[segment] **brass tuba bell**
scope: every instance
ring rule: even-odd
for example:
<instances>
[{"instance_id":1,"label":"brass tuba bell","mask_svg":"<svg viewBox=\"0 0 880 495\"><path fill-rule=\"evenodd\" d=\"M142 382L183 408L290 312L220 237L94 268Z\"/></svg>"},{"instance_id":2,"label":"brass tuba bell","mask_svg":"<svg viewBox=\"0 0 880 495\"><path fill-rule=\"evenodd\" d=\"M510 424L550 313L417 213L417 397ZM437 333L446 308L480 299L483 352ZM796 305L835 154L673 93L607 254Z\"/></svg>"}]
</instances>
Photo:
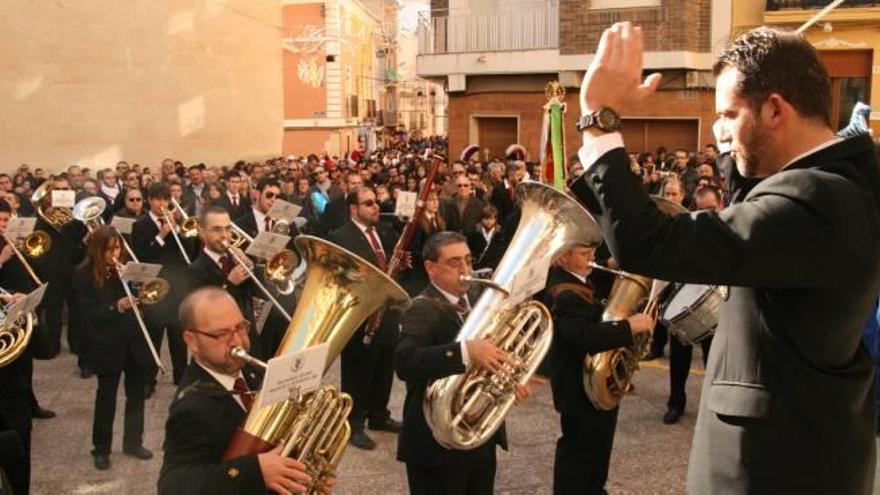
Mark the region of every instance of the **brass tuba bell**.
<instances>
[{"instance_id":1,"label":"brass tuba bell","mask_svg":"<svg viewBox=\"0 0 880 495\"><path fill-rule=\"evenodd\" d=\"M299 236L294 243L309 265L301 298L277 352L278 357L320 344L330 344L324 371L329 368L358 327L376 310L383 306L406 307L411 301L404 290L373 265L339 246L312 236ZM306 395L299 400L289 400L269 406L259 406L258 395L243 425L235 433L222 458L227 459L269 451L277 445L284 445L282 452L304 463L313 480L309 493L320 489L322 481L334 473L350 436L350 428L346 420L352 399L328 384L318 390Z\"/></svg>"},{"instance_id":2,"label":"brass tuba bell","mask_svg":"<svg viewBox=\"0 0 880 495\"><path fill-rule=\"evenodd\" d=\"M93 196L82 199L75 204L72 214L75 219L85 224L89 232L93 232L104 224L102 216L107 206L106 200L98 196Z\"/></svg>"},{"instance_id":3,"label":"brass tuba bell","mask_svg":"<svg viewBox=\"0 0 880 495\"><path fill-rule=\"evenodd\" d=\"M464 374L445 377L432 383L428 388L423 405L426 421L438 443L451 449L472 449L484 443L498 430L515 399L514 391L517 384L525 384L532 376L549 349L552 335L552 317L544 305L536 301L512 304L508 295L515 276L527 269L530 264L553 257L562 250L573 245L597 246L602 241L598 226L593 218L576 200L548 186L537 183L523 183L518 186L516 192L522 213L517 230L495 272L492 281L484 284L490 287L480 296L458 334L456 341L488 338L508 354L514 362L513 366L505 365L502 373L495 375L481 368L469 367Z\"/></svg>"},{"instance_id":4,"label":"brass tuba bell","mask_svg":"<svg viewBox=\"0 0 880 495\"><path fill-rule=\"evenodd\" d=\"M640 360L647 354L651 340L651 333L642 333L635 338L632 346L615 349L586 356L583 371L583 381L586 394L597 409L610 410L618 406L623 396L631 387L633 377L639 366ZM613 273L616 277L602 317L602 321L616 321L623 320L643 310L653 316L655 321L658 301L649 299L653 278L617 270L613 270L593 264L595 268ZM671 215L688 212L683 206L661 197L651 196L662 212Z\"/></svg>"}]
</instances>

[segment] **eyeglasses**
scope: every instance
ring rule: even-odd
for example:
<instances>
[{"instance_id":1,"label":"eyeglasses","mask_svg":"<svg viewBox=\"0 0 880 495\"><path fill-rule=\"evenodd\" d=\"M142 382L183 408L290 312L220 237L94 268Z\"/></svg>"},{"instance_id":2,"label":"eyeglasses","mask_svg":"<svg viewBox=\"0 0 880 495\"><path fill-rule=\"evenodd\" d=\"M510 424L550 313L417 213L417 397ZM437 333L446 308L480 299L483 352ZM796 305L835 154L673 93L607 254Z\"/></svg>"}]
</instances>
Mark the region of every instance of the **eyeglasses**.
<instances>
[{"instance_id":1,"label":"eyeglasses","mask_svg":"<svg viewBox=\"0 0 880 495\"><path fill-rule=\"evenodd\" d=\"M141 198L137 197L133 197L131 198L127 198L128 201L135 202L141 202L144 200Z\"/></svg>"},{"instance_id":2,"label":"eyeglasses","mask_svg":"<svg viewBox=\"0 0 880 495\"><path fill-rule=\"evenodd\" d=\"M252 325L248 320L243 320L233 327L224 329L218 329L217 333L204 331L193 329L188 329L188 331L205 336L219 342L230 344L234 336L237 335L248 334Z\"/></svg>"},{"instance_id":3,"label":"eyeglasses","mask_svg":"<svg viewBox=\"0 0 880 495\"><path fill-rule=\"evenodd\" d=\"M268 191L263 194L266 200L267 199L272 199L279 195L278 194L274 192Z\"/></svg>"},{"instance_id":4,"label":"eyeglasses","mask_svg":"<svg viewBox=\"0 0 880 495\"><path fill-rule=\"evenodd\" d=\"M232 230L231 224L226 226L214 226L206 230L211 233L218 234L226 232L231 232Z\"/></svg>"},{"instance_id":5,"label":"eyeglasses","mask_svg":"<svg viewBox=\"0 0 880 495\"><path fill-rule=\"evenodd\" d=\"M454 269L459 269L464 267L473 265L473 257L470 255L463 257L459 257L451 258L447 260L442 262L444 264Z\"/></svg>"},{"instance_id":6,"label":"eyeglasses","mask_svg":"<svg viewBox=\"0 0 880 495\"><path fill-rule=\"evenodd\" d=\"M458 184L457 187L460 188L471 188L471 184Z\"/></svg>"},{"instance_id":7,"label":"eyeglasses","mask_svg":"<svg viewBox=\"0 0 880 495\"><path fill-rule=\"evenodd\" d=\"M374 200L372 199L357 203L362 206L368 207L372 207L377 205L378 203Z\"/></svg>"}]
</instances>

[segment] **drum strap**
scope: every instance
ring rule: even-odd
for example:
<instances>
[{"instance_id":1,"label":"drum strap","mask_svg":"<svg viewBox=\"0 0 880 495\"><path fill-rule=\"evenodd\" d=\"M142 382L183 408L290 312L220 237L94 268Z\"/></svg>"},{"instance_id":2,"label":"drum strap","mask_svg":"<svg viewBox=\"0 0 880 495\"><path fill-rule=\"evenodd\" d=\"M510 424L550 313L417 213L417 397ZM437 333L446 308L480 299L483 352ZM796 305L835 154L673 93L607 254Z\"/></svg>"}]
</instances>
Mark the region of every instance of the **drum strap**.
<instances>
[{"instance_id":1,"label":"drum strap","mask_svg":"<svg viewBox=\"0 0 880 495\"><path fill-rule=\"evenodd\" d=\"M557 297L559 293L566 291L571 291L577 294L587 302L591 304L595 304L594 293L592 286L568 282L564 282L552 286L547 289L554 299Z\"/></svg>"}]
</instances>

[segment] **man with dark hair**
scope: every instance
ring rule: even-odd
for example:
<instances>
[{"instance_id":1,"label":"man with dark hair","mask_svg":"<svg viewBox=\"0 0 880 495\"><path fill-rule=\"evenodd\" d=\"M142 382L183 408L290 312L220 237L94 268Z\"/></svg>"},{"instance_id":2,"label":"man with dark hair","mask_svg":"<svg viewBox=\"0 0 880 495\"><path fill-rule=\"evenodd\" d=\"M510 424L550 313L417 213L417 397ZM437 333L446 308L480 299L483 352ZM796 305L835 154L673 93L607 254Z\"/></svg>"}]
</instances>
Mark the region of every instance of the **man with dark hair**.
<instances>
[{"instance_id":1,"label":"man with dark hair","mask_svg":"<svg viewBox=\"0 0 880 495\"><path fill-rule=\"evenodd\" d=\"M508 447L504 425L485 443L472 449L464 450L445 448L436 441L426 421L423 406L426 390L431 381L452 375L464 373L469 365L478 366L497 374L502 365L512 363L510 356L487 338L457 342L456 337L477 297L470 285L461 281L460 276L472 274L472 257L464 236L454 232L439 232L428 239L423 248L424 263L430 282L400 319L401 338L395 354L396 369L400 378L406 382L407 390L404 406L404 423L398 441L397 459L405 463L410 493L444 495L489 495L493 493L496 464L495 446ZM530 395L529 387L517 386L516 397L521 401Z\"/></svg>"},{"instance_id":2,"label":"man with dark hair","mask_svg":"<svg viewBox=\"0 0 880 495\"><path fill-rule=\"evenodd\" d=\"M184 187L183 196L183 204L196 214L200 214L201 209L203 205L206 193L206 187L203 174L203 167L199 165L192 165L187 168L187 175L190 182Z\"/></svg>"},{"instance_id":3,"label":"man with dark hair","mask_svg":"<svg viewBox=\"0 0 880 495\"><path fill-rule=\"evenodd\" d=\"M119 210L126 206L127 206L125 198L128 191L137 190L143 195L144 191L142 190L139 178L139 174L133 170L128 170L123 175L122 189L115 199L111 206L110 204L105 212L106 215L108 210L111 213Z\"/></svg>"},{"instance_id":4,"label":"man with dark hair","mask_svg":"<svg viewBox=\"0 0 880 495\"><path fill-rule=\"evenodd\" d=\"M184 294L187 282L186 271L188 264L182 253L185 252L191 261L195 255L196 244L193 238L188 239L181 236L173 215L169 213L170 190L165 183L153 183L149 190L149 211L133 224L131 236L131 246L140 261L146 263L154 263L163 265L159 275L170 283L170 290L163 300L156 304L144 307L144 316L156 349L161 349L162 336L167 331L173 369L173 378L175 385L179 384L186 366L186 352L177 318L178 305ZM155 387L155 373L149 373L152 377L147 388L147 398L151 395ZM176 232L183 249L176 242L172 229Z\"/></svg>"},{"instance_id":5,"label":"man with dark hair","mask_svg":"<svg viewBox=\"0 0 880 495\"><path fill-rule=\"evenodd\" d=\"M225 179L225 191L216 204L225 208L231 218L237 218L251 209L252 205L250 200L247 196L240 193L242 180L240 174L236 169L227 173Z\"/></svg>"},{"instance_id":6,"label":"man with dark hair","mask_svg":"<svg viewBox=\"0 0 880 495\"><path fill-rule=\"evenodd\" d=\"M730 286L729 300L723 302L704 383L689 469L688 488L691 493L871 493L875 464L873 363L861 340L862 327L880 289L880 175L871 139L864 135L844 140L830 127L831 79L815 50L803 36L766 28L753 29L736 39L721 55L714 68L720 143L730 145L737 170L744 176L764 179L720 214L701 212L670 217L661 213L631 176L615 112L637 103L657 88L661 77L655 73L642 82L642 30L621 22L604 31L596 54L584 78L580 96L584 147L579 152L588 172L572 186L577 196L600 202L604 235L623 270L667 280ZM693 255L695 241L703 248Z\"/></svg>"},{"instance_id":7,"label":"man with dark hair","mask_svg":"<svg viewBox=\"0 0 880 495\"><path fill-rule=\"evenodd\" d=\"M364 342L364 324L359 328L349 340L341 355L341 389L352 396L354 404L348 419L352 432L350 443L359 448L371 450L377 445L363 430L368 419L370 429L395 433L400 430L400 422L392 419L388 407L393 379L393 358L396 345L399 314L394 311L386 311L369 345ZM392 255L396 240L393 233L380 225L379 205L373 190L367 186L349 191L348 200L350 218L343 226L329 234L329 240L356 254L385 272Z\"/></svg>"}]
</instances>

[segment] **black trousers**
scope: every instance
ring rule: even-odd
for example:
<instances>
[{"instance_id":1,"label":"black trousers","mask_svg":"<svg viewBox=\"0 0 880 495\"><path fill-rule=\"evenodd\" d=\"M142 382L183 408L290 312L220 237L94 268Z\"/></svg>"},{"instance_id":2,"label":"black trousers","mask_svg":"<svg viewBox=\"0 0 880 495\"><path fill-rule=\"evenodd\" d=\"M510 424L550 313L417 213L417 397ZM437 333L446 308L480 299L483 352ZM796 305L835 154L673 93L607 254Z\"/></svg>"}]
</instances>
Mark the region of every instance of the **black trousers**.
<instances>
[{"instance_id":1,"label":"black trousers","mask_svg":"<svg viewBox=\"0 0 880 495\"><path fill-rule=\"evenodd\" d=\"M42 301L38 309L38 314L48 335L48 358L53 358L61 352L61 342L63 311L64 304L69 292L69 282L68 277L58 274L49 274L44 278L48 285ZM78 343L75 336L77 329L69 327L68 334L68 343L73 353L76 349Z\"/></svg>"},{"instance_id":2,"label":"black trousers","mask_svg":"<svg viewBox=\"0 0 880 495\"><path fill-rule=\"evenodd\" d=\"M128 448L141 447L144 427L144 412L145 394L144 385L146 378L146 369L139 363L129 353L126 357L123 370L97 373L98 385L96 393L92 438L94 447L93 454L110 454L112 447L113 424L116 410L116 397L121 374L125 374L124 385L126 397L124 423L124 432L123 447Z\"/></svg>"},{"instance_id":3,"label":"black trousers","mask_svg":"<svg viewBox=\"0 0 880 495\"><path fill-rule=\"evenodd\" d=\"M486 462L460 466L436 468L417 466L407 463L406 465L409 490L412 495L493 495L496 469L496 461L494 453Z\"/></svg>"},{"instance_id":4,"label":"black trousers","mask_svg":"<svg viewBox=\"0 0 880 495\"><path fill-rule=\"evenodd\" d=\"M385 314L385 318L369 345L363 344L363 329L357 331L344 348L341 357L341 380L342 390L352 396L353 406L348 419L353 431L362 430L367 419L374 424L385 422L390 418L390 412L387 406L390 397L394 370L393 358L399 336L398 331L397 316Z\"/></svg>"},{"instance_id":5,"label":"black trousers","mask_svg":"<svg viewBox=\"0 0 880 495\"><path fill-rule=\"evenodd\" d=\"M30 460L31 435L29 430L19 430L9 429L0 431L0 467L6 475L14 494L28 494L29 490L31 465Z\"/></svg>"},{"instance_id":6,"label":"black trousers","mask_svg":"<svg viewBox=\"0 0 880 495\"><path fill-rule=\"evenodd\" d=\"M668 340L669 340L667 327L658 321L653 332L651 346L651 353L656 356L664 356L664 349Z\"/></svg>"},{"instance_id":7,"label":"black trousers","mask_svg":"<svg viewBox=\"0 0 880 495\"><path fill-rule=\"evenodd\" d=\"M557 442L555 454L553 491L555 495L582 494L603 494L608 472L618 413L618 408L611 411L598 411L592 414L578 415L560 414L561 435Z\"/></svg>"},{"instance_id":8,"label":"black trousers","mask_svg":"<svg viewBox=\"0 0 880 495\"><path fill-rule=\"evenodd\" d=\"M669 408L676 408L684 411L687 401L686 394L686 384L691 366L693 350L693 346L682 343L677 337L673 336L670 339L670 395L667 404ZM706 365L711 344L712 336L698 342L702 349L704 366Z\"/></svg>"},{"instance_id":9,"label":"black trousers","mask_svg":"<svg viewBox=\"0 0 880 495\"><path fill-rule=\"evenodd\" d=\"M161 346L163 337L167 332L169 349L171 357L173 382L178 386L187 366L187 349L182 337L182 328L176 316L172 317L168 316L166 312L147 307L144 311L145 322L152 341L157 352L161 354ZM147 381L156 384L156 376L157 370L154 364L147 377ZM170 293L167 297L172 297Z\"/></svg>"}]
</instances>

